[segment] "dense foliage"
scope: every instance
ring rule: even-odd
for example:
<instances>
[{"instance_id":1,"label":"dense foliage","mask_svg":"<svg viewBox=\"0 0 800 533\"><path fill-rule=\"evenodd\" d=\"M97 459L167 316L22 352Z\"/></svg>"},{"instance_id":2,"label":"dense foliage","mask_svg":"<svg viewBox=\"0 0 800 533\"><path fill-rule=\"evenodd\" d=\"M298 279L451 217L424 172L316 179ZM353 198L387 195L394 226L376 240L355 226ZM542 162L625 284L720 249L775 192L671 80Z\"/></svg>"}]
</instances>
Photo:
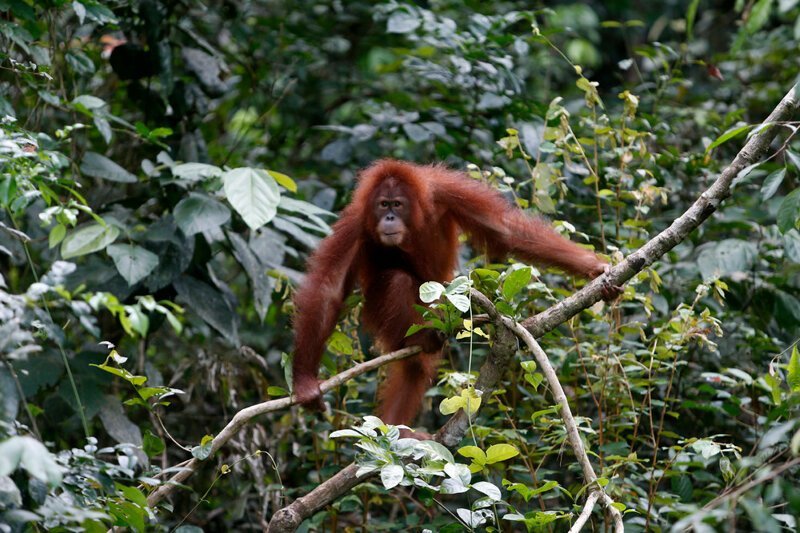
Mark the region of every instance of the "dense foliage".
<instances>
[{"instance_id":1,"label":"dense foliage","mask_svg":"<svg viewBox=\"0 0 800 533\"><path fill-rule=\"evenodd\" d=\"M546 215L561 231L618 261L666 227L696 199L800 74L800 1L662 2L635 8L627 2L328 2L116 0L0 0L0 531L130 528L136 530L259 530L281 508L354 460L382 473L303 523L306 530L567 530L587 490L565 442L564 426L531 355L521 350L500 391L487 398L460 449L429 445L421 467L403 462L412 452L392 443L397 434L372 417L377 376L360 377L327 397L333 411L323 417L294 408L245 427L169 504L149 509L145 496L190 456L204 457L204 447L239 408L289 392L291 296L307 258L347 200L357 169L380 157L447 162L495 185L521 207ZM619 302L596 305L539 340L560 374L600 481L624 513L626 530L795 530L800 512L800 353L800 143L792 123L785 124L767 159L738 175L732 197L696 233L628 284ZM474 326L451 284L452 303L433 310L452 341L420 424L433 431L454 411L477 401L469 392L493 331ZM576 290L583 282L516 263L492 264L464 249L461 271L507 315L524 320ZM323 361L326 376L363 361L371 343L358 331L359 297L353 297ZM593 516L596 529L608 526L600 509Z\"/></svg>"}]
</instances>

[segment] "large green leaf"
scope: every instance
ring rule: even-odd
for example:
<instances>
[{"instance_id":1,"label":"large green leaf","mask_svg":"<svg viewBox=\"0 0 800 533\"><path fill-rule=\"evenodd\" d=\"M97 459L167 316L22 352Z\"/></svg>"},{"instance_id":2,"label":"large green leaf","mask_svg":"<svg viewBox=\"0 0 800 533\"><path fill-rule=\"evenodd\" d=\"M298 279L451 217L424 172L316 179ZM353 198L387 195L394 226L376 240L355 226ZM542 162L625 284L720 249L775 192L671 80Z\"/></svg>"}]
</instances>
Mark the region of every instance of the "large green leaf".
<instances>
[{"instance_id":1,"label":"large green leaf","mask_svg":"<svg viewBox=\"0 0 800 533\"><path fill-rule=\"evenodd\" d=\"M697 263L703 278L707 280L729 275L733 273L749 271L756 257L756 249L753 243L737 239L726 239L713 246L705 248L698 256Z\"/></svg>"},{"instance_id":2,"label":"large green leaf","mask_svg":"<svg viewBox=\"0 0 800 533\"><path fill-rule=\"evenodd\" d=\"M240 344L238 332L238 315L230 303L218 289L206 283L185 275L175 280L174 286L178 293L180 300L186 303L188 308L196 313L207 323L219 332L235 346Z\"/></svg>"},{"instance_id":3,"label":"large green leaf","mask_svg":"<svg viewBox=\"0 0 800 533\"><path fill-rule=\"evenodd\" d=\"M251 282L253 295L255 299L255 307L260 319L263 320L271 302L272 291L275 285L275 279L267 275L267 266L262 264L255 252L242 237L235 233L229 231L228 236L233 248L234 257L236 258L245 270Z\"/></svg>"},{"instance_id":4,"label":"large green leaf","mask_svg":"<svg viewBox=\"0 0 800 533\"><path fill-rule=\"evenodd\" d=\"M41 442L31 437L25 436L14 436L0 443L0 477L9 475L18 468L22 468L34 477L51 485L58 485L61 481L63 469L56 461L54 457Z\"/></svg>"},{"instance_id":5,"label":"large green leaf","mask_svg":"<svg viewBox=\"0 0 800 533\"><path fill-rule=\"evenodd\" d=\"M61 252L62 258L67 259L88 254L101 250L113 242L119 236L119 229L114 226L108 225L104 226L94 223L87 226L82 227L68 234L64 239L61 245Z\"/></svg>"},{"instance_id":6,"label":"large green leaf","mask_svg":"<svg viewBox=\"0 0 800 533\"><path fill-rule=\"evenodd\" d=\"M198 193L190 193L189 197L182 200L175 206L173 214L176 222L185 235L189 236L216 228L227 222L230 218L230 210L222 203L204 194Z\"/></svg>"},{"instance_id":7,"label":"large green leaf","mask_svg":"<svg viewBox=\"0 0 800 533\"><path fill-rule=\"evenodd\" d=\"M513 271L507 275L503 284L503 296L506 300L510 300L524 288L530 281L532 277L532 271L530 267L524 267Z\"/></svg>"},{"instance_id":8,"label":"large green leaf","mask_svg":"<svg viewBox=\"0 0 800 533\"><path fill-rule=\"evenodd\" d=\"M274 178L264 170L244 167L231 170L224 173L222 177L225 193L230 203L241 216L250 228L257 229L271 220L277 212L277 207L280 200L280 191Z\"/></svg>"},{"instance_id":9,"label":"large green leaf","mask_svg":"<svg viewBox=\"0 0 800 533\"><path fill-rule=\"evenodd\" d=\"M86 152L81 165L81 171L85 174L89 176L121 183L133 183L137 181L137 177L126 170L113 161L104 156L94 152Z\"/></svg>"},{"instance_id":10,"label":"large green leaf","mask_svg":"<svg viewBox=\"0 0 800 533\"><path fill-rule=\"evenodd\" d=\"M116 244L108 247L107 251L112 258L119 273L131 286L137 283L151 273L159 262L158 256L144 248L139 246L123 244Z\"/></svg>"},{"instance_id":11,"label":"large green leaf","mask_svg":"<svg viewBox=\"0 0 800 533\"><path fill-rule=\"evenodd\" d=\"M793 191L784 198L779 208L777 216L777 223L781 233L786 233L792 229L797 227L798 221L800 221L800 188Z\"/></svg>"},{"instance_id":12,"label":"large green leaf","mask_svg":"<svg viewBox=\"0 0 800 533\"><path fill-rule=\"evenodd\" d=\"M175 177L192 181L198 181L214 177L221 175L222 171L219 167L203 163L192 162L176 165L170 169Z\"/></svg>"}]
</instances>

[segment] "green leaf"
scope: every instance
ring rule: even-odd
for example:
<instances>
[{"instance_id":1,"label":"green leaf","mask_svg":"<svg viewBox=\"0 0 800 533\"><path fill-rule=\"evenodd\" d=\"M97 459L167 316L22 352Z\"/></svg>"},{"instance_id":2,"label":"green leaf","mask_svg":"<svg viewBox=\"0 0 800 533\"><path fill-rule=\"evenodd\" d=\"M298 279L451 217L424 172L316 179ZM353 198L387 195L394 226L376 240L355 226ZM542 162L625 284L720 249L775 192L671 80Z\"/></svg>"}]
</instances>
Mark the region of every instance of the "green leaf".
<instances>
[{"instance_id":1,"label":"green leaf","mask_svg":"<svg viewBox=\"0 0 800 533\"><path fill-rule=\"evenodd\" d=\"M532 275L532 271L530 267L524 267L510 272L503 283L503 296L506 300L510 300L522 290L530 282Z\"/></svg>"},{"instance_id":2,"label":"green leaf","mask_svg":"<svg viewBox=\"0 0 800 533\"><path fill-rule=\"evenodd\" d=\"M124 485L120 483L117 483L116 486L122 493L126 499L138 505L143 508L147 508L147 501L145 496L137 487L129 486Z\"/></svg>"},{"instance_id":3,"label":"green leaf","mask_svg":"<svg viewBox=\"0 0 800 533\"><path fill-rule=\"evenodd\" d=\"M51 230L49 234L48 240L49 248L53 248L62 242L62 241L66 235L66 227L61 224L56 224Z\"/></svg>"},{"instance_id":4,"label":"green leaf","mask_svg":"<svg viewBox=\"0 0 800 533\"><path fill-rule=\"evenodd\" d=\"M544 483L544 484L530 491L528 498L526 500L532 496L544 493L556 488L559 487L559 482L551 480Z\"/></svg>"},{"instance_id":5,"label":"green leaf","mask_svg":"<svg viewBox=\"0 0 800 533\"><path fill-rule=\"evenodd\" d=\"M69 233L62 242L61 247L61 254L63 259L67 259L84 255L101 250L113 242L119 236L119 229L115 226L95 224L90 224Z\"/></svg>"},{"instance_id":6,"label":"green leaf","mask_svg":"<svg viewBox=\"0 0 800 533\"><path fill-rule=\"evenodd\" d=\"M213 440L213 436L209 435L205 435L202 439L200 445L193 447L191 452L194 457L200 460L204 460L208 458L211 452L211 447Z\"/></svg>"},{"instance_id":7,"label":"green leaf","mask_svg":"<svg viewBox=\"0 0 800 533\"><path fill-rule=\"evenodd\" d=\"M121 183L133 183L137 182L137 177L126 170L113 161L104 156L94 152L88 152L84 154L80 169L83 174L93 177Z\"/></svg>"},{"instance_id":8,"label":"green leaf","mask_svg":"<svg viewBox=\"0 0 800 533\"><path fill-rule=\"evenodd\" d=\"M83 111L88 110L100 109L106 106L108 104L103 100L95 96L87 94L83 94L76 97L72 100L71 104L79 110Z\"/></svg>"},{"instance_id":9,"label":"green leaf","mask_svg":"<svg viewBox=\"0 0 800 533\"><path fill-rule=\"evenodd\" d=\"M764 380L767 384L769 386L772 399L775 405L781 405L782 401L781 392L781 386L780 388L781 381L777 377L769 373L764 375Z\"/></svg>"},{"instance_id":10,"label":"green leaf","mask_svg":"<svg viewBox=\"0 0 800 533\"><path fill-rule=\"evenodd\" d=\"M761 196L762 200L767 200L773 196L785 178L786 172L786 168L784 167L773 172L766 177L761 188Z\"/></svg>"},{"instance_id":11,"label":"green leaf","mask_svg":"<svg viewBox=\"0 0 800 533\"><path fill-rule=\"evenodd\" d=\"M795 229L791 229L783 235L784 251L784 256L789 260L800 265L800 231Z\"/></svg>"},{"instance_id":12,"label":"green leaf","mask_svg":"<svg viewBox=\"0 0 800 533\"><path fill-rule=\"evenodd\" d=\"M793 348L787 370L788 375L787 378L787 382L792 392L800 392L800 355L798 352L798 347L796 343Z\"/></svg>"},{"instance_id":13,"label":"green leaf","mask_svg":"<svg viewBox=\"0 0 800 533\"><path fill-rule=\"evenodd\" d=\"M706 149L705 153L708 154L711 150L732 139L733 138L738 136L745 132L754 127L752 124L746 124L744 125L735 127L728 130L721 135L710 144Z\"/></svg>"},{"instance_id":14,"label":"green leaf","mask_svg":"<svg viewBox=\"0 0 800 533\"><path fill-rule=\"evenodd\" d=\"M686 20L686 31L687 41L690 41L692 38L694 23L696 16L697 9L699 4L699 0L692 0L689 5L687 9Z\"/></svg>"},{"instance_id":15,"label":"green leaf","mask_svg":"<svg viewBox=\"0 0 800 533\"><path fill-rule=\"evenodd\" d=\"M439 407L440 411L443 415L450 415L456 413L460 409L464 408L466 405L465 399L460 396L454 396L442 400Z\"/></svg>"},{"instance_id":16,"label":"green leaf","mask_svg":"<svg viewBox=\"0 0 800 533\"><path fill-rule=\"evenodd\" d=\"M708 280L740 272L746 272L750 270L757 256L755 245L750 242L738 239L726 239L714 245L705 247L698 256L697 263L704 280Z\"/></svg>"},{"instance_id":17,"label":"green leaf","mask_svg":"<svg viewBox=\"0 0 800 533\"><path fill-rule=\"evenodd\" d=\"M793 455L796 456L800 454L800 430L798 430L793 436L790 442L790 447Z\"/></svg>"},{"instance_id":18,"label":"green leaf","mask_svg":"<svg viewBox=\"0 0 800 533\"><path fill-rule=\"evenodd\" d=\"M163 440L157 436L153 434L150 430L146 430L143 440L143 450L148 457L153 457L162 453L165 449L165 444Z\"/></svg>"},{"instance_id":19,"label":"green leaf","mask_svg":"<svg viewBox=\"0 0 800 533\"><path fill-rule=\"evenodd\" d=\"M457 277L450 282L447 287L445 291L446 294L466 294L469 290L472 284L471 280L466 276L461 275Z\"/></svg>"},{"instance_id":20,"label":"green leaf","mask_svg":"<svg viewBox=\"0 0 800 533\"><path fill-rule=\"evenodd\" d=\"M207 323L219 332L232 344L236 346L240 344L238 332L238 314L220 290L206 283L186 275L177 278L173 283L180 299L188 304L187 306L203 319Z\"/></svg>"},{"instance_id":21,"label":"green leaf","mask_svg":"<svg viewBox=\"0 0 800 533\"><path fill-rule=\"evenodd\" d=\"M140 337L145 337L149 330L149 316L138 306L125 305L124 308L126 313L127 327L123 324L129 334L133 332L137 333Z\"/></svg>"},{"instance_id":22,"label":"green leaf","mask_svg":"<svg viewBox=\"0 0 800 533\"><path fill-rule=\"evenodd\" d=\"M226 223L230 218L230 211L224 204L204 194L198 193L190 193L189 197L182 200L175 206L173 214L176 222L186 236L190 236L200 232L212 230Z\"/></svg>"},{"instance_id":23,"label":"green leaf","mask_svg":"<svg viewBox=\"0 0 800 533\"><path fill-rule=\"evenodd\" d=\"M470 299L466 295L460 294L446 294L447 300L457 309L463 313L469 311L470 307Z\"/></svg>"},{"instance_id":24,"label":"green leaf","mask_svg":"<svg viewBox=\"0 0 800 533\"><path fill-rule=\"evenodd\" d=\"M504 461L516 456L520 453L514 446L507 444L496 444L489 447L486 452L487 458L487 464L491 464Z\"/></svg>"},{"instance_id":25,"label":"green leaf","mask_svg":"<svg viewBox=\"0 0 800 533\"><path fill-rule=\"evenodd\" d=\"M451 452L443 445L433 440L425 440L419 442L416 446L416 450L424 451L427 455L429 460L434 461L455 462Z\"/></svg>"},{"instance_id":26,"label":"green leaf","mask_svg":"<svg viewBox=\"0 0 800 533\"><path fill-rule=\"evenodd\" d=\"M469 458L482 465L486 463L486 455L484 451L480 448L476 446L468 445L469 446L464 446L458 449L456 452L464 457Z\"/></svg>"},{"instance_id":27,"label":"green leaf","mask_svg":"<svg viewBox=\"0 0 800 533\"><path fill-rule=\"evenodd\" d=\"M121 378L135 386L141 386L147 381L147 377L143 376L135 375L124 369L117 367L104 364L91 364L89 365L102 370L108 373Z\"/></svg>"},{"instance_id":28,"label":"green leaf","mask_svg":"<svg viewBox=\"0 0 800 533\"><path fill-rule=\"evenodd\" d=\"M328 349L334 352L345 355L352 355L354 351L353 343L349 337L340 331L335 331L331 336L328 342Z\"/></svg>"},{"instance_id":29,"label":"green leaf","mask_svg":"<svg viewBox=\"0 0 800 533\"><path fill-rule=\"evenodd\" d=\"M758 0L751 10L743 28L747 35L752 35L763 27L768 21L773 0Z\"/></svg>"},{"instance_id":30,"label":"green leaf","mask_svg":"<svg viewBox=\"0 0 800 533\"><path fill-rule=\"evenodd\" d=\"M793 191L784 198L778 210L777 219L778 227L782 234L796 228L800 219L800 188Z\"/></svg>"},{"instance_id":31,"label":"green leaf","mask_svg":"<svg viewBox=\"0 0 800 533\"><path fill-rule=\"evenodd\" d=\"M24 469L32 476L52 486L61 484L63 468L57 464L54 457L41 442L31 437L25 436L14 436L0 443L0 478L9 475L18 468Z\"/></svg>"},{"instance_id":32,"label":"green leaf","mask_svg":"<svg viewBox=\"0 0 800 533\"><path fill-rule=\"evenodd\" d=\"M481 481L476 483L472 484L472 488L488 497L493 501L497 501L501 500L502 496L500 489L495 485L489 482Z\"/></svg>"},{"instance_id":33,"label":"green leaf","mask_svg":"<svg viewBox=\"0 0 800 533\"><path fill-rule=\"evenodd\" d=\"M129 286L133 286L152 272L154 268L158 265L159 259L157 255L140 246L123 244L116 244L108 246L107 251L112 258L119 273L127 282Z\"/></svg>"},{"instance_id":34,"label":"green leaf","mask_svg":"<svg viewBox=\"0 0 800 533\"><path fill-rule=\"evenodd\" d=\"M391 489L398 485L403 479L404 475L404 471L402 466L398 464L388 464L381 469L380 474L382 483L385 489Z\"/></svg>"},{"instance_id":35,"label":"green leaf","mask_svg":"<svg viewBox=\"0 0 800 533\"><path fill-rule=\"evenodd\" d=\"M251 229L257 229L273 219L277 211L277 207L280 201L280 191L274 178L264 170L244 167L231 170L224 173L222 177L225 193L229 202L240 215Z\"/></svg>"},{"instance_id":36,"label":"green leaf","mask_svg":"<svg viewBox=\"0 0 800 533\"><path fill-rule=\"evenodd\" d=\"M423 303L430 303L438 300L445 291L444 286L440 283L434 281L430 281L422 284L419 289L419 294L420 298Z\"/></svg>"},{"instance_id":37,"label":"green leaf","mask_svg":"<svg viewBox=\"0 0 800 533\"><path fill-rule=\"evenodd\" d=\"M481 404L481 398L478 393L474 388L462 389L458 396L447 398L440 403L440 410L442 414L447 415L453 414L461 409L470 414L474 414L479 408Z\"/></svg>"},{"instance_id":38,"label":"green leaf","mask_svg":"<svg viewBox=\"0 0 800 533\"><path fill-rule=\"evenodd\" d=\"M681 475L670 478L672 492L676 494L680 499L681 502L691 502L692 500L693 486L690 477L685 475Z\"/></svg>"},{"instance_id":39,"label":"green leaf","mask_svg":"<svg viewBox=\"0 0 800 533\"><path fill-rule=\"evenodd\" d=\"M703 458L707 459L714 456L718 455L721 451L719 445L710 440L706 439L700 439L691 444L691 446L696 452L701 454Z\"/></svg>"},{"instance_id":40,"label":"green leaf","mask_svg":"<svg viewBox=\"0 0 800 533\"><path fill-rule=\"evenodd\" d=\"M199 181L220 176L222 173L222 169L216 166L202 163L191 162L173 166L171 169L172 174L177 178L192 181Z\"/></svg>"},{"instance_id":41,"label":"green leaf","mask_svg":"<svg viewBox=\"0 0 800 533\"><path fill-rule=\"evenodd\" d=\"M421 18L415 14L410 13L402 9L398 9L392 13L387 22L387 33L410 33L420 26L421 22Z\"/></svg>"}]
</instances>

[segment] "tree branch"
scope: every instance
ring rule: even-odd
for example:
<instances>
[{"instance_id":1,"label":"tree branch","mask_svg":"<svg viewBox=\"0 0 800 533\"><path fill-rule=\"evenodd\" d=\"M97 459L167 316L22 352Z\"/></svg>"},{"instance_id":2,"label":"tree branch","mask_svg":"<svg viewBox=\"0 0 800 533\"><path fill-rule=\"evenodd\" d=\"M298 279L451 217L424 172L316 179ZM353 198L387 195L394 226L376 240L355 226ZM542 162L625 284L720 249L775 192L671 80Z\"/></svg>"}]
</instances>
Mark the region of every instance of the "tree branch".
<instances>
[{"instance_id":1,"label":"tree branch","mask_svg":"<svg viewBox=\"0 0 800 533\"><path fill-rule=\"evenodd\" d=\"M778 124L790 120L800 105L800 83L793 86L761 125L753 131L752 135L730 165L726 167L708 189L701 194L694 204L668 227L605 274L595 279L581 290L539 314L524 321L523 325L537 338L550 331L573 316L600 300L602 284L621 285L658 259L682 241L717 209L723 200L730 196L730 187L733 180L742 170L756 162L768 149L778 130Z\"/></svg>"},{"instance_id":2,"label":"tree branch","mask_svg":"<svg viewBox=\"0 0 800 533\"><path fill-rule=\"evenodd\" d=\"M732 162L690 208L668 227L623 261L573 295L545 311L519 324L505 317L498 316L493 306L484 296L474 292L473 297L485 309L496 325L496 338L490 354L481 369L475 386L485 394L491 392L499 381L516 349L515 335L520 336L532 351L550 384L568 430L568 438L588 483L595 482L597 478L588 459L564 394L553 368L544 352L534 338L541 336L601 299L601 290L604 283L620 285L629 280L678 244L711 215L730 194L731 183L741 170L754 163L765 153L777 133L776 124L788 120L800 105L800 84L796 84L755 132ZM366 479L356 477L357 465L351 464L308 494L275 513L267 531L293 531L306 518ZM259 414L287 407L292 403L288 398L261 403L240 411L214 440L211 452L218 450L240 427ZM411 348L363 363L323 383L321 389L326 391L359 374L393 360L409 356L420 350ZM455 446L466 433L469 420L463 411L459 411L436 433L436 439L448 446ZM600 499L612 517L617 531L623 531L620 512L611 506L613 500L599 487L591 491L579 520L586 521L595 502ZM154 505L199 467L200 462L194 458L182 471L148 497L149 505ZM358 368L358 373L347 375Z\"/></svg>"},{"instance_id":3,"label":"tree branch","mask_svg":"<svg viewBox=\"0 0 800 533\"><path fill-rule=\"evenodd\" d=\"M622 516L619 510L612 506L613 501L597 483L597 478L584 447L577 425L570 409L566 395L555 371L546 354L529 331L520 324L507 317L501 318L506 324L526 345L533 355L550 387L554 398L559 407L561 417L564 422L567 434L567 438L582 469L586 484L592 485L590 492L596 493L598 497L602 497L602 502L614 523L616 533L624 533Z\"/></svg>"},{"instance_id":4,"label":"tree branch","mask_svg":"<svg viewBox=\"0 0 800 533\"><path fill-rule=\"evenodd\" d=\"M299 498L274 514L267 529L268 533L280 533L294 531L304 520L323 507L333 502L339 497L376 474L374 473L356 477L358 466L352 463L306 495ZM503 375L512 356L517 352L517 338L505 327L491 302L483 294L472 290L472 297L489 315L495 323L496 328L494 340L490 353L481 368L475 387L485 395L490 394ZM452 447L462 439L468 428L469 421L461 409L435 434L434 439L448 446Z\"/></svg>"},{"instance_id":5,"label":"tree branch","mask_svg":"<svg viewBox=\"0 0 800 533\"><path fill-rule=\"evenodd\" d=\"M288 408L296 403L293 397L285 397L260 403L240 410L213 440L211 446L210 457L232 438L242 427L256 417L271 412ZM361 363L338 374L321 383L320 390L325 393L358 376L394 361L406 358L421 352L420 347L408 347ZM147 501L149 506L153 507L170 494L193 474L206 461L193 458L178 472L149 495Z\"/></svg>"},{"instance_id":6,"label":"tree branch","mask_svg":"<svg viewBox=\"0 0 800 533\"><path fill-rule=\"evenodd\" d=\"M623 261L576 293L543 312L524 321L514 333L521 333L523 326L532 339L543 335L601 299L602 284L621 285L677 245L713 213L730 194L731 183L741 170L752 164L765 153L777 133L776 124L789 120L800 105L800 82L792 88L750 138L731 163L689 209L668 227ZM268 532L293 531L306 518L369 477L355 478L357 467L351 464L308 494L275 513L269 527ZM472 298L485 309L496 325L496 337L491 353L481 368L475 388L486 394L491 392L506 370L510 359L515 352L516 340L509 324L499 317L490 301L480 293L473 291ZM461 409L437 433L434 439L449 447L456 446L466 433L470 421ZM587 483L597 480L578 436L570 436L570 442L581 464ZM617 531L622 531L622 515L612 506L613 500L598 487L599 498L611 515ZM560 395L558 399L566 425L571 414L563 392L553 371ZM531 344L526 340L535 355L537 346L546 361L546 356L537 343ZM548 360L546 365L540 364L542 368L552 368Z\"/></svg>"}]
</instances>

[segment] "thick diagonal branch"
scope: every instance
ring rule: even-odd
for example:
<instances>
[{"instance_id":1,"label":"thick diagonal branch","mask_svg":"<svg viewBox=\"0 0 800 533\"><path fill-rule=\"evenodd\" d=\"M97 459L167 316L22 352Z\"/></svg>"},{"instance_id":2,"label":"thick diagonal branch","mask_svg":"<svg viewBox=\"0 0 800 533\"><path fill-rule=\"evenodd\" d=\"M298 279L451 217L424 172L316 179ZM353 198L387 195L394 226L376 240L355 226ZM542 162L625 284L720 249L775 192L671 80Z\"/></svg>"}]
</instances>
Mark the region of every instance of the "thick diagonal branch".
<instances>
[{"instance_id":1,"label":"thick diagonal branch","mask_svg":"<svg viewBox=\"0 0 800 533\"><path fill-rule=\"evenodd\" d=\"M800 82L791 89L750 138L731 163L720 174L707 190L703 192L693 205L668 227L604 275L599 277L581 290L541 313L524 321L523 325L537 338L543 335L601 299L602 284L622 285L677 245L711 215L730 194L731 183L742 170L758 161L766 152L779 129L779 124L790 120L800 107Z\"/></svg>"},{"instance_id":2,"label":"thick diagonal branch","mask_svg":"<svg viewBox=\"0 0 800 533\"><path fill-rule=\"evenodd\" d=\"M599 277L577 293L545 311L525 321L523 325L534 338L541 336L601 299L602 283L621 285L670 250L684 239L716 210L724 199L729 196L732 181L741 170L754 163L765 153L777 133L777 124L789 120L800 105L800 84L796 84L787 94L741 150L733 161L687 211L666 229L603 276ZM348 491L364 480L355 477L356 465L350 465L308 494L275 514L268 531L292 531L306 518ZM494 350L481 369L476 388L486 391L491 391L505 371L510 357L507 352ZM437 440L448 446L456 446L468 429L468 420L463 411L458 411L437 434ZM497 327L495 346L507 347L514 338L507 327ZM610 509L610 499L603 493L601 499Z\"/></svg>"}]
</instances>

